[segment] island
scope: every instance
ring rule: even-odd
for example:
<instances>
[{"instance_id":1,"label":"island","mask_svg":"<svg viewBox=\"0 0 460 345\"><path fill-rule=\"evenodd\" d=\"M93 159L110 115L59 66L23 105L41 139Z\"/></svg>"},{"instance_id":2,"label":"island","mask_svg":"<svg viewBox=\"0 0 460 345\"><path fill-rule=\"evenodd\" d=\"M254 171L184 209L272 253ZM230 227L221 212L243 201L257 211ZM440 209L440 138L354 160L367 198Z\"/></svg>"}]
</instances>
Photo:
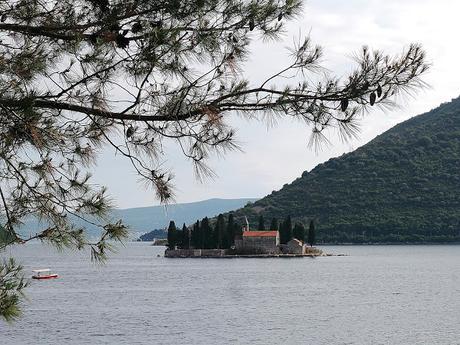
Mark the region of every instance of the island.
<instances>
[{"instance_id":1,"label":"island","mask_svg":"<svg viewBox=\"0 0 460 345\"><path fill-rule=\"evenodd\" d=\"M310 245L305 244L301 235L301 239L292 236L288 241L281 241L279 230L251 230L248 223L239 230L231 226L223 227L223 217L219 216L213 229L206 218L199 224L197 224L190 230L185 225L181 231L177 231L174 222L171 221L168 231L168 247L165 251L165 258L254 258L283 257L287 258L294 257L313 257L326 255L319 249L313 246L312 234L315 227L311 227L309 231ZM305 231L301 232L305 236ZM230 225L232 221L230 218Z\"/></svg>"}]
</instances>

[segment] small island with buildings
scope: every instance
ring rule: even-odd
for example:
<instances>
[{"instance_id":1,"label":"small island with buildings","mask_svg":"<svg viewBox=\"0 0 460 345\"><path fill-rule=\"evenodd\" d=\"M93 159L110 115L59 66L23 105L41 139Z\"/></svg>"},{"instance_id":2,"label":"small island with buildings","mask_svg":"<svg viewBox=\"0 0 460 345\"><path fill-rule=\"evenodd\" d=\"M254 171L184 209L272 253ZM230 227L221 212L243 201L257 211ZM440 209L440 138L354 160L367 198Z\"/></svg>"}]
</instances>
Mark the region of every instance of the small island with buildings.
<instances>
[{"instance_id":1,"label":"small island with buildings","mask_svg":"<svg viewBox=\"0 0 460 345\"><path fill-rule=\"evenodd\" d=\"M222 215L218 216L214 226L210 226L209 218L204 218L201 222L197 221L192 227L183 226L182 230L177 230L175 224L171 221L168 230L168 244L164 257L173 258L252 258L257 257L261 258L274 257L313 257L327 255L313 245L315 240L315 229L312 221L307 232L301 223L292 227L290 217L280 223L273 219L271 226L274 230L265 230L263 218L259 220L258 230L251 230L247 221L245 225L241 227L237 225L230 214L227 223Z\"/></svg>"}]
</instances>

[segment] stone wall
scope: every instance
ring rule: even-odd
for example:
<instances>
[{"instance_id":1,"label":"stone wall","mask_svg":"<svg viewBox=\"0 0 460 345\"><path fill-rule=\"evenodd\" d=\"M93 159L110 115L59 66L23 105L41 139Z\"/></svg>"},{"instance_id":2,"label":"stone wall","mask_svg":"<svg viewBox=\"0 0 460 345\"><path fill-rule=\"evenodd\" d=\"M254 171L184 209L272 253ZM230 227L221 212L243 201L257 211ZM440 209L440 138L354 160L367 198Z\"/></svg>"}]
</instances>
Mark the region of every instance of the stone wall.
<instances>
[{"instance_id":1,"label":"stone wall","mask_svg":"<svg viewBox=\"0 0 460 345\"><path fill-rule=\"evenodd\" d=\"M165 257L173 258L177 258L182 257L180 258L193 257L220 257L226 255L228 250L222 249L179 249L173 250L167 249L165 252Z\"/></svg>"},{"instance_id":2,"label":"stone wall","mask_svg":"<svg viewBox=\"0 0 460 345\"><path fill-rule=\"evenodd\" d=\"M217 257L226 255L227 250L223 249L201 249L201 257Z\"/></svg>"},{"instance_id":3,"label":"stone wall","mask_svg":"<svg viewBox=\"0 0 460 345\"><path fill-rule=\"evenodd\" d=\"M291 239L287 244L287 254L304 254L306 246L303 243L296 239Z\"/></svg>"},{"instance_id":4,"label":"stone wall","mask_svg":"<svg viewBox=\"0 0 460 345\"><path fill-rule=\"evenodd\" d=\"M242 246L244 250L249 250L253 249L259 253L277 253L278 251L277 242L275 237L243 237L243 241Z\"/></svg>"},{"instance_id":5,"label":"stone wall","mask_svg":"<svg viewBox=\"0 0 460 345\"><path fill-rule=\"evenodd\" d=\"M235 238L235 240L234 241L236 250L241 250L243 247L243 241L241 237L239 238Z\"/></svg>"},{"instance_id":6,"label":"stone wall","mask_svg":"<svg viewBox=\"0 0 460 345\"><path fill-rule=\"evenodd\" d=\"M254 245L256 247L243 247L239 248L235 251L230 249L182 249L170 250L168 248L165 252L165 257L172 258L206 258L221 257L229 255L246 255L271 254L276 255L280 254L289 255L321 255L322 251L314 247L309 247L304 245L300 247L301 252L298 251L299 248L295 249L291 248L286 244L273 247L273 242L267 241L250 241L250 245Z\"/></svg>"}]
</instances>

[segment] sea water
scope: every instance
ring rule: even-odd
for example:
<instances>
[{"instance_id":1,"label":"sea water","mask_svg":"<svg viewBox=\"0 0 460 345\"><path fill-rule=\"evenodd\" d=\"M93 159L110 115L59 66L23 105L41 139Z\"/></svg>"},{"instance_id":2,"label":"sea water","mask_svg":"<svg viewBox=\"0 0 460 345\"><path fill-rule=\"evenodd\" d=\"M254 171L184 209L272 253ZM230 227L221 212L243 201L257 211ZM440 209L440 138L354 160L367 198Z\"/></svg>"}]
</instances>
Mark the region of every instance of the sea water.
<instances>
[{"instance_id":1,"label":"sea water","mask_svg":"<svg viewBox=\"0 0 460 345\"><path fill-rule=\"evenodd\" d=\"M163 257L164 247L155 247L145 243L127 243L103 265L91 263L87 252L57 252L38 243L31 243L0 254L4 257L12 254L23 264L28 275L33 268L50 268L60 275L58 279L43 281L32 281L26 291L27 298L22 319L10 325L0 321L0 344L16 345L21 344L201 344L329 344L460 344L460 246L341 246L320 248L329 253L349 255L313 258L225 259L169 259Z\"/></svg>"}]
</instances>

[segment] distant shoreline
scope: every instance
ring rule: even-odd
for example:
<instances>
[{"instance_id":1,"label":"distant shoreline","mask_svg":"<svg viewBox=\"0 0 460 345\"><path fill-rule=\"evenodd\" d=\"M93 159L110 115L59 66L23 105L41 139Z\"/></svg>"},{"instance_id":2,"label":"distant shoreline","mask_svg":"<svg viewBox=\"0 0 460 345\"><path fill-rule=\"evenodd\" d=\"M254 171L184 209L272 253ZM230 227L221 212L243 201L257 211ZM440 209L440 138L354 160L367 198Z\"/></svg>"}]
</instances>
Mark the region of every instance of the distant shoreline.
<instances>
[{"instance_id":1,"label":"distant shoreline","mask_svg":"<svg viewBox=\"0 0 460 345\"><path fill-rule=\"evenodd\" d=\"M460 245L460 242L373 242L371 243L319 243L316 245L321 246L364 246L369 245L367 246L384 245L418 245L416 246L425 245Z\"/></svg>"}]
</instances>

